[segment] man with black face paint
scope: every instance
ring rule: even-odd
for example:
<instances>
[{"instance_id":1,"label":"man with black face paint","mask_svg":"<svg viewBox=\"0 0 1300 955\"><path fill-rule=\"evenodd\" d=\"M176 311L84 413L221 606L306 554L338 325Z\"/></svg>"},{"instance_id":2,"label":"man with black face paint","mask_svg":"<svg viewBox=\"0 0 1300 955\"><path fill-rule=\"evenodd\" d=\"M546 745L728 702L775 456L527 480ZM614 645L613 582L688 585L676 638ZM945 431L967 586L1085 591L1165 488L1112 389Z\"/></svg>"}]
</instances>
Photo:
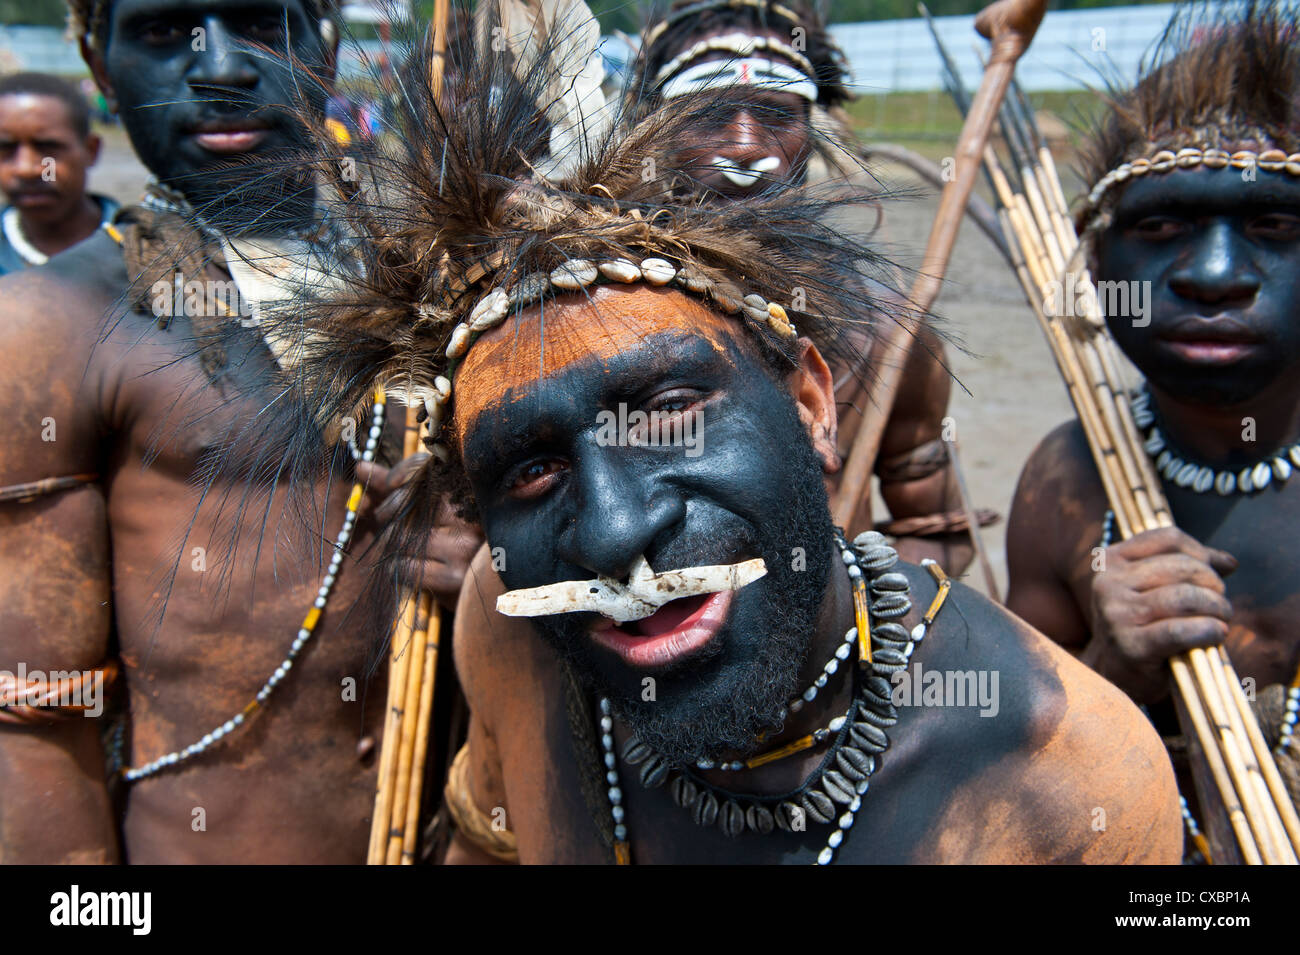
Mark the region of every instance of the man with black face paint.
<instances>
[{"instance_id":1,"label":"man with black face paint","mask_svg":"<svg viewBox=\"0 0 1300 955\"><path fill-rule=\"evenodd\" d=\"M885 274L877 255L831 229L822 198L797 188L769 198L760 217L739 203L702 204L639 174L647 157L673 178L672 156L695 122L691 99L620 124L594 149L586 136L601 137L598 102L576 117L542 98L572 83L546 60L507 59L485 42L473 71L448 76L451 117L417 89L397 106L403 152L376 165L377 187L339 205L335 215L369 236L391 267L346 275L324 295L303 294L270 320L317 343L274 379L280 396L266 418L362 414L374 389L400 390L425 409L431 455L408 486L419 501L452 491L484 527L493 566L462 588L452 649L470 707L468 740L451 769L445 804L457 828L447 860L547 862L1173 861L1181 842L1172 776L1156 735L1122 694L1018 620L930 567L908 565L874 532L847 541L832 527L824 478L839 469L834 381L824 356L852 346L842 315L890 316L859 279ZM294 430L279 453L311 459L319 436ZM581 69L595 52L578 47L562 53ZM415 538L427 517L414 510L403 525ZM805 302L785 304L791 282L806 290ZM491 5L476 36L494 37ZM548 123L519 122L541 108ZM505 613L532 625L503 627ZM689 447L671 435L703 436Z\"/></svg>"},{"instance_id":2,"label":"man with black face paint","mask_svg":"<svg viewBox=\"0 0 1300 955\"><path fill-rule=\"evenodd\" d=\"M845 57L834 43L821 17L807 3L766 0L675 2L664 18L646 31L631 93L644 107L670 102L703 90L736 91L731 100L722 95L676 160L700 185L704 194L715 200L745 201L775 189L805 182L814 159L844 183L860 168L850 156L854 137L837 113L850 96ZM954 528L963 504L942 437L951 384L941 340L923 327L901 378L901 388L883 436L875 470L892 522L903 530L896 545L907 560L935 559L952 573L960 574L974 557L968 534ZM865 366L833 366L841 425L841 455L847 459L868 398ZM938 532L921 537L904 529L918 518L942 515ZM871 526L870 494L860 507L858 530ZM834 496L839 477L831 477L828 485ZM889 292L880 286L873 293L884 298ZM862 352L870 343L864 334Z\"/></svg>"},{"instance_id":3,"label":"man with black face paint","mask_svg":"<svg viewBox=\"0 0 1300 955\"><path fill-rule=\"evenodd\" d=\"M1300 57L1297 10L1289 3L1184 8L1175 18L1137 86L1116 96L1089 158L1094 186L1080 219L1095 278L1127 293L1113 298L1106 322L1119 345L1146 379L1134 411L1178 525L1114 543L1106 499L1080 429L1072 422L1048 436L1032 456L1020 479L1008 533L1011 586L1007 605L1145 705L1160 726L1174 733L1166 659L1191 648L1224 644L1240 676L1252 681L1266 738L1290 759L1300 690L1300 636L1294 624L1300 605L1294 568L1300 561L1300 484L1291 476L1300 463L1300 252Z\"/></svg>"},{"instance_id":4,"label":"man with black face paint","mask_svg":"<svg viewBox=\"0 0 1300 955\"><path fill-rule=\"evenodd\" d=\"M264 370L290 360L243 307L268 291L239 249L312 248L313 182L277 159L303 143L297 109L319 110L325 89L291 75L286 55L329 78L336 40L329 13L309 0L78 0L71 11L86 60L157 180L145 200L78 247L0 285L0 369L10 438L0 457L0 682L0 856L7 862L359 862L364 859L375 781L372 752L382 723L383 683L365 693L368 647L339 623L359 590L358 555L381 532L368 497L357 518L337 485L352 478L350 464L315 487L311 528L286 508L283 486L248 507L207 467L211 457L269 397L257 387ZM452 533L420 573L431 588L455 594L470 545ZM76 711L99 712L110 690L130 719L108 734ZM232 560L230 542L239 537L275 542L273 558ZM396 483L383 468L356 465L378 497ZM344 527L335 561L319 541Z\"/></svg>"},{"instance_id":5,"label":"man with black face paint","mask_svg":"<svg viewBox=\"0 0 1300 955\"><path fill-rule=\"evenodd\" d=\"M1131 707L1035 632L963 586L955 585L928 627L921 620L938 593L925 569L898 563L879 535L836 544L821 478L837 468L832 378L816 347L802 339L795 370L777 369L736 322L675 290L613 286L544 305L548 372L537 376L540 311L535 307L478 339L458 369L453 430L493 552L505 556L504 599L496 576L474 579L463 589L458 618L487 624L457 630L453 650L472 711L469 736L446 796L459 827L447 861L751 863L872 862L1169 862L1180 844L1170 776L1155 736ZM607 587L634 575L638 554L657 572L762 559L767 573L746 586L682 596L626 623L588 612L537 616L535 634L492 625L493 608L556 581L590 578ZM603 447L592 426L599 409L622 401L703 420L708 439L696 460L673 448ZM876 664L862 665L854 628L854 571L872 576ZM948 675L978 670L999 675L984 709L943 696ZM1110 821L1104 834L1091 826L1097 805ZM588 706L597 722L584 738L580 725ZM880 641L925 635L909 647Z\"/></svg>"}]
</instances>

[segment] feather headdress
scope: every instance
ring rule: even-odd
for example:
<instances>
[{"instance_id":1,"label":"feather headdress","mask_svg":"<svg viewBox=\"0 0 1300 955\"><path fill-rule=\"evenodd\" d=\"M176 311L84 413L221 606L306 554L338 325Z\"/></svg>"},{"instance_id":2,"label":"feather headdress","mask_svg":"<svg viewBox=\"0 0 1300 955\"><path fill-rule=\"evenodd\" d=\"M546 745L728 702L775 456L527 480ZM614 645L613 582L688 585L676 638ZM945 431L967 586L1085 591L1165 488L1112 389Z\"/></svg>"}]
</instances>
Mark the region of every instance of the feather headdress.
<instances>
[{"instance_id":1,"label":"feather headdress","mask_svg":"<svg viewBox=\"0 0 1300 955\"><path fill-rule=\"evenodd\" d=\"M1292 0L1216 1L1180 3L1163 34L1139 68L1139 80L1129 89L1111 86L1106 114L1083 154L1085 180L1094 184L1078 215L1078 230L1105 228L1105 210L1113 206L1118 186L1130 178L1202 165L1212 168L1251 166L1300 174L1300 11Z\"/></svg>"},{"instance_id":2,"label":"feather headdress","mask_svg":"<svg viewBox=\"0 0 1300 955\"><path fill-rule=\"evenodd\" d=\"M311 489L341 454L330 442L350 420L361 420L377 388L422 408L429 418L431 456L409 485L409 495L385 542L387 564L419 553L444 495L465 492L459 451L439 433L454 416L458 365L479 335L542 300L583 293L595 284L637 282L671 286L744 324L774 363L794 358L796 333L810 337L830 359L847 359L848 325L908 319L868 291L890 285L885 263L831 225L855 201L805 188L724 205L707 204L671 163L685 137L708 117L718 100L705 94L650 113L602 105L592 87L593 20L578 0L531 7L511 1L480 5L463 44L450 50L446 87L436 99L428 82L432 51L426 37L411 44L408 69L396 71L390 134L369 145L339 146L322 133L294 165L316 169L321 208L339 239L329 283L302 283L261 311L257 322L292 359L275 366L264 410L232 437L217 473ZM367 618L392 620L394 576L378 575Z\"/></svg>"}]
</instances>

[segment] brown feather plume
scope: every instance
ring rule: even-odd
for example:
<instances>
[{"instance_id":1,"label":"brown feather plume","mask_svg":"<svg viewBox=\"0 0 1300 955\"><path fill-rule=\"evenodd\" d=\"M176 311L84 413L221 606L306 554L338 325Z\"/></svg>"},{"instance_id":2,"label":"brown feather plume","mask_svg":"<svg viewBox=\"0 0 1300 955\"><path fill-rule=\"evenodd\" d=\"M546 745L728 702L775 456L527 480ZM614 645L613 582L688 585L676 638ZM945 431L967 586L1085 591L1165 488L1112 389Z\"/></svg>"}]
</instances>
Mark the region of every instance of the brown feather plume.
<instances>
[{"instance_id":1,"label":"brown feather plume","mask_svg":"<svg viewBox=\"0 0 1300 955\"><path fill-rule=\"evenodd\" d=\"M288 161L295 168L316 170L321 214L331 223L339 265L327 287L304 287L271 317L277 334L299 342L298 360L266 382L266 409L234 435L208 478L269 487L278 481L306 493L337 463L338 451L327 442L344 418L361 418L377 386L395 397L429 395L442 375L455 382L455 365L445 355L452 332L489 290L507 289L570 260L661 257L718 283L705 297L714 304L753 293L785 306L800 334L811 338L830 359L860 367L845 331L882 320L913 324L913 317L873 296L866 278L888 289L893 271L884 260L835 229L833 221L879 196L846 197L807 186L771 192L746 203L714 204L697 195L688 176L671 165L688 133L718 109L731 109L716 93L673 102L670 109L644 111L639 104L622 105L607 130L557 182L542 176L552 141L549 114L555 95L556 35L546 35L528 69L519 70L507 51L492 48L499 15L486 3L475 12L476 28L454 36L443 97L435 102L428 79L432 48L420 25L410 25L407 64L386 79L392 110L389 133L372 144L337 145L310 115L317 131L310 148ZM421 554L443 493L454 492L474 516L454 447L444 462L434 455L412 481L406 505L385 541L381 572L359 610L362 625L394 619L397 562ZM794 344L768 327L746 322L773 362L790 362Z\"/></svg>"},{"instance_id":2,"label":"brown feather plume","mask_svg":"<svg viewBox=\"0 0 1300 955\"><path fill-rule=\"evenodd\" d=\"M1128 90L1112 84L1107 97L1108 109L1083 153L1083 171L1087 182L1094 183L1123 162L1152 155L1157 151L1193 147L1228 151L1280 149L1288 154L1300 151L1300 12L1291 0L1249 0L1241 3L1217 2L1180 3L1158 42L1140 64L1138 81Z\"/></svg>"}]
</instances>

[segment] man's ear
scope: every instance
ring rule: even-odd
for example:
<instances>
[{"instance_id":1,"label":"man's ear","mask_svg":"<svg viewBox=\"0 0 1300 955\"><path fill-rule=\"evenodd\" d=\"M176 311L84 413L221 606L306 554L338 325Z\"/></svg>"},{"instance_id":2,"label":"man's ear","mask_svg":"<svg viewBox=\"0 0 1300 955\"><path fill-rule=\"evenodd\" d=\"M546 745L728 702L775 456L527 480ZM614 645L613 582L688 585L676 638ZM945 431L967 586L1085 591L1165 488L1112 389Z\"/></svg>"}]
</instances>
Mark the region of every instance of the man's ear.
<instances>
[{"instance_id":1,"label":"man's ear","mask_svg":"<svg viewBox=\"0 0 1300 955\"><path fill-rule=\"evenodd\" d=\"M101 53L90 45L87 38L83 36L79 41L80 50L83 59L89 68L96 84L104 96L109 110L114 114L118 114L118 101Z\"/></svg>"},{"instance_id":2,"label":"man's ear","mask_svg":"<svg viewBox=\"0 0 1300 955\"><path fill-rule=\"evenodd\" d=\"M842 467L837 445L837 416L833 376L823 357L810 339L800 338L797 343L800 350L796 368L787 379L787 384L795 400L798 416L808 433L815 452L822 462L824 471L829 474L835 473Z\"/></svg>"},{"instance_id":3,"label":"man's ear","mask_svg":"<svg viewBox=\"0 0 1300 955\"><path fill-rule=\"evenodd\" d=\"M100 156L102 148L102 139L99 134L91 132L86 138L84 142L84 146L89 157L88 167L96 164Z\"/></svg>"}]
</instances>

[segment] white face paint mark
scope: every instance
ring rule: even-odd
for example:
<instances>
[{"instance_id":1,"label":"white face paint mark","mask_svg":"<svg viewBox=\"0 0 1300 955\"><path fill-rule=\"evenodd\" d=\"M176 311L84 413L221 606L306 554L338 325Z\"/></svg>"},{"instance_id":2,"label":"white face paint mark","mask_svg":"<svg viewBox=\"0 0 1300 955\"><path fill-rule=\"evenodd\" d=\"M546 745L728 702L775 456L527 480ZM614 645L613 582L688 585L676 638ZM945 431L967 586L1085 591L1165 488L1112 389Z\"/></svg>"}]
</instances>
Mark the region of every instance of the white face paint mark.
<instances>
[{"instance_id":1,"label":"white face paint mark","mask_svg":"<svg viewBox=\"0 0 1300 955\"><path fill-rule=\"evenodd\" d=\"M755 558L731 565L708 565L654 573L642 555L634 564L627 584L604 576L588 581L564 581L540 587L511 591L498 597L497 610L504 615L529 617L593 610L619 623L646 618L672 600L728 590L738 590L767 574L764 559Z\"/></svg>"},{"instance_id":2,"label":"white face paint mark","mask_svg":"<svg viewBox=\"0 0 1300 955\"><path fill-rule=\"evenodd\" d=\"M712 163L713 168L717 169L730 181L738 186L749 187L758 181L760 177L777 169L781 163L780 157L768 156L762 157L745 166L741 165L726 157L720 156L714 156Z\"/></svg>"}]
</instances>

